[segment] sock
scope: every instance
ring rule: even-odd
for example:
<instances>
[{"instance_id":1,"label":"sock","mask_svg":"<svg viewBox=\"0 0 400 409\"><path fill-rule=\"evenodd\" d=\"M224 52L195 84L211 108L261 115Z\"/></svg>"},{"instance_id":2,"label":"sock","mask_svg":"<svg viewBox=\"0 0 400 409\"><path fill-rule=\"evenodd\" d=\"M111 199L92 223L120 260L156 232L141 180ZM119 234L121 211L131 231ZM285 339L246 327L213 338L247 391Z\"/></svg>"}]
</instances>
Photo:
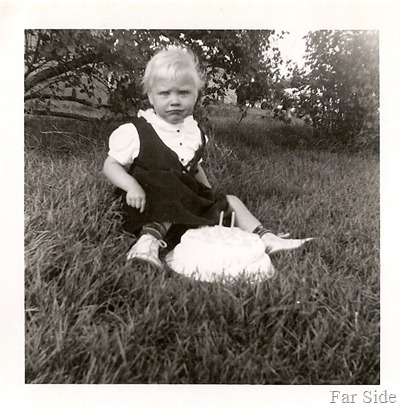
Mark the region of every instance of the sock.
<instances>
[{"instance_id":1,"label":"sock","mask_svg":"<svg viewBox=\"0 0 400 409\"><path fill-rule=\"evenodd\" d=\"M259 235L260 239L264 234L268 233L272 233L271 230L269 230L262 225L258 225L253 231L253 233Z\"/></svg>"},{"instance_id":2,"label":"sock","mask_svg":"<svg viewBox=\"0 0 400 409\"><path fill-rule=\"evenodd\" d=\"M149 234L156 238L158 240L162 240L165 236L167 232L167 230L163 222L152 222L152 223L145 224L141 230L140 235L141 236L145 234Z\"/></svg>"}]
</instances>

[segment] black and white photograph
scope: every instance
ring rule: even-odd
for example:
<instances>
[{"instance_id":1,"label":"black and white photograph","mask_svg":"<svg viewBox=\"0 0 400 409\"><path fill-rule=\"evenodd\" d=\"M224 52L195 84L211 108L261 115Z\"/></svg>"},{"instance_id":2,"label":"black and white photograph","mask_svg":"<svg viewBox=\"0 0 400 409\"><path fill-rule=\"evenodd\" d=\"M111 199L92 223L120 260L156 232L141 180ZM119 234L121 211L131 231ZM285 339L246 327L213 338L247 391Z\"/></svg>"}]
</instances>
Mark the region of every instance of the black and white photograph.
<instances>
[{"instance_id":1,"label":"black and white photograph","mask_svg":"<svg viewBox=\"0 0 400 409\"><path fill-rule=\"evenodd\" d=\"M11 392L3 407L53 408L58 401L61 408L201 408L329 407L339 405L396 407L400 401L397 345L399 341L399 264L396 257L399 222L397 199L398 174L397 101L398 32L395 2L326 2L308 2L305 10L293 3L262 2L206 4L199 14L200 4L127 1L70 5L38 2L36 7L0 2L5 18L1 47L14 43L6 34L9 29L19 41L11 55L19 57L2 78L6 100L3 112L16 101L4 122L19 124L3 137L12 140L3 161L2 188L6 204L1 244L7 272L0 280L5 321L1 351L5 363L0 375ZM14 90L7 81L7 72L17 78Z\"/></svg>"}]
</instances>

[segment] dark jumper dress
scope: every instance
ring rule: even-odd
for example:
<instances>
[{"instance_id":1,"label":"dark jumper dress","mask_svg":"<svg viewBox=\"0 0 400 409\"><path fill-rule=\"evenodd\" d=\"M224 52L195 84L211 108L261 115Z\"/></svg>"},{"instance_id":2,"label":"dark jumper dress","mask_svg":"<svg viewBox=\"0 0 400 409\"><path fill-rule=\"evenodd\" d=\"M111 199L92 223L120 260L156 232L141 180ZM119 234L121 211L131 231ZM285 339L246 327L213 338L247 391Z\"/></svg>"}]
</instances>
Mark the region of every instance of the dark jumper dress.
<instances>
[{"instance_id":1,"label":"dark jumper dress","mask_svg":"<svg viewBox=\"0 0 400 409\"><path fill-rule=\"evenodd\" d=\"M202 145L196 152L194 157L187 166L182 165L176 153L163 143L154 129L144 118L134 118L132 122L137 129L140 141L140 152L128 171L138 182L146 193L146 205L143 213L126 203L126 192L117 188L117 193L122 199L123 210L125 218L123 228L129 232L137 234L146 223L155 222L171 222L174 228L179 230L181 234L187 229L204 225L213 225L218 224L220 212L228 209L228 203L225 195L217 193L196 180L194 176L197 172L197 165L203 154L205 142L204 135L202 131Z\"/></svg>"}]
</instances>

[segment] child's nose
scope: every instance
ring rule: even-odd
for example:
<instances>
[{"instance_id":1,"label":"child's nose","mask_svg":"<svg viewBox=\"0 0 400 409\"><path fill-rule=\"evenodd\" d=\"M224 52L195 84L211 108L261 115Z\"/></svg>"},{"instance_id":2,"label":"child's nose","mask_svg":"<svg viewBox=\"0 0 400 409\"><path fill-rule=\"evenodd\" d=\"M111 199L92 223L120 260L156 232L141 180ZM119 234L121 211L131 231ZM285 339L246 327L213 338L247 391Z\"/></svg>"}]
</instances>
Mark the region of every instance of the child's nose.
<instances>
[{"instance_id":1,"label":"child's nose","mask_svg":"<svg viewBox=\"0 0 400 409\"><path fill-rule=\"evenodd\" d=\"M170 100L171 105L179 105L180 103L180 99L178 94L171 94L171 102Z\"/></svg>"}]
</instances>

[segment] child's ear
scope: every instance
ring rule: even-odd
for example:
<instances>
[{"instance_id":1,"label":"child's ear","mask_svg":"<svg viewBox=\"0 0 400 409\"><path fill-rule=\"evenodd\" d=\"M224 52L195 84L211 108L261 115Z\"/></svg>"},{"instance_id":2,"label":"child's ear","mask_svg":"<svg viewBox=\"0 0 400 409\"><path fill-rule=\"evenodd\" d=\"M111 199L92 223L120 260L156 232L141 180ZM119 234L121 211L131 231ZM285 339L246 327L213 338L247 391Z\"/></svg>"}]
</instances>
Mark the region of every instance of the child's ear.
<instances>
[{"instance_id":1,"label":"child's ear","mask_svg":"<svg viewBox=\"0 0 400 409\"><path fill-rule=\"evenodd\" d=\"M153 99L150 93L147 93L147 96L151 105L153 105Z\"/></svg>"}]
</instances>

